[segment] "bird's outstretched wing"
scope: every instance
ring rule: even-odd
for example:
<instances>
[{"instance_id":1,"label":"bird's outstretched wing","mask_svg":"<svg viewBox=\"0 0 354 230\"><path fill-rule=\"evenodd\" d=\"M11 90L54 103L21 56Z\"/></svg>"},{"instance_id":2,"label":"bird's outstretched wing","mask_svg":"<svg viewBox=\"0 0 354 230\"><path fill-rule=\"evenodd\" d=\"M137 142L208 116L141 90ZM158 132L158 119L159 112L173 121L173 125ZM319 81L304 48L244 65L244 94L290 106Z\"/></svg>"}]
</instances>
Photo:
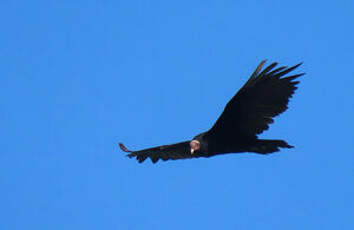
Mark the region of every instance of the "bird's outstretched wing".
<instances>
[{"instance_id":1,"label":"bird's outstretched wing","mask_svg":"<svg viewBox=\"0 0 354 230\"><path fill-rule=\"evenodd\" d=\"M201 157L197 154L191 154L190 149L190 141L185 141L187 142L182 142L174 144L168 145L164 145L152 148L150 148L138 151L131 151L126 148L122 143L119 143L120 148L125 152L129 153L127 156L131 158L134 157L141 163L149 157L153 163L155 163L160 159L164 160L164 161L172 159L172 160L179 159L191 158L196 157Z\"/></svg>"},{"instance_id":2,"label":"bird's outstretched wing","mask_svg":"<svg viewBox=\"0 0 354 230\"><path fill-rule=\"evenodd\" d=\"M294 80L305 73L302 73L284 77L287 74L296 68L301 65L301 63L289 68L284 66L274 69L277 63L273 63L261 71L261 70L266 61L262 61L245 84L227 104L223 112L209 132L207 132L215 137L223 137L232 135L236 133L241 136L254 137L269 128L269 124L273 123L273 118L286 110L289 99L297 88L296 86L299 82Z\"/></svg>"}]
</instances>

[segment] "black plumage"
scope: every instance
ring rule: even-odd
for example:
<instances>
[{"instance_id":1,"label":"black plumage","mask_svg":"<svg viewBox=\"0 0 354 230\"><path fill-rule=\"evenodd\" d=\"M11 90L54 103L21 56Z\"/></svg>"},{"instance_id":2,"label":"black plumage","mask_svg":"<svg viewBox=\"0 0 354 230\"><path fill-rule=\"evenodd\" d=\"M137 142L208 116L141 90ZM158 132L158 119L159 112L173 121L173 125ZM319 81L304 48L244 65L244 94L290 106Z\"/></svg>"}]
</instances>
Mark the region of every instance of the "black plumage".
<instances>
[{"instance_id":1,"label":"black plumage","mask_svg":"<svg viewBox=\"0 0 354 230\"><path fill-rule=\"evenodd\" d=\"M155 163L160 159L165 160L171 160L191 158L206 157L222 154L232 153L251 152L262 154L267 154L279 151L279 148L291 148L293 147L283 140L270 140L258 139L256 136L269 128L269 124L273 123L273 118L286 110L289 100L296 89L299 81L294 81L305 73L302 73L289 76L284 76L296 68L301 65L301 63L289 68L284 66L275 69L278 63L273 63L261 71L261 70L266 61L262 61L245 84L227 104L222 113L211 129L196 136L192 140L169 145L165 145L138 151L129 151L121 142L119 145L122 150L129 153L127 156L131 158L134 157L141 163L148 157Z\"/></svg>"}]
</instances>

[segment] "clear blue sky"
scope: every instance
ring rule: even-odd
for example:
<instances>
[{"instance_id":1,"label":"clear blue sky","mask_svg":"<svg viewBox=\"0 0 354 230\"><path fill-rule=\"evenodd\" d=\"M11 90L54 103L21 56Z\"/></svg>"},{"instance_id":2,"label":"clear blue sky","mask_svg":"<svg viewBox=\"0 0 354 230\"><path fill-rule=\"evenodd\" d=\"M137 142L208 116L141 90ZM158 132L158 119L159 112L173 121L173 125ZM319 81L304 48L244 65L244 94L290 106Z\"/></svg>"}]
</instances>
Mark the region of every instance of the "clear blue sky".
<instances>
[{"instance_id":1,"label":"clear blue sky","mask_svg":"<svg viewBox=\"0 0 354 230\"><path fill-rule=\"evenodd\" d=\"M0 86L0 204L0 230L29 229L74 229L118 229L122 230L153 229L354 229L354 28L354 1L341 1L214 1L5 1L0 2ZM301 79L300 87L290 102L290 109L279 117L268 132L262 134L262 138L282 138L297 148L266 156L251 154L228 155L205 159L164 162L154 165L149 161L139 165L135 160L126 158L116 145L121 140L128 148L137 149L185 140L209 128L220 114L225 104L243 84L259 62L265 58L288 66L304 61L299 71L308 73Z\"/></svg>"}]
</instances>

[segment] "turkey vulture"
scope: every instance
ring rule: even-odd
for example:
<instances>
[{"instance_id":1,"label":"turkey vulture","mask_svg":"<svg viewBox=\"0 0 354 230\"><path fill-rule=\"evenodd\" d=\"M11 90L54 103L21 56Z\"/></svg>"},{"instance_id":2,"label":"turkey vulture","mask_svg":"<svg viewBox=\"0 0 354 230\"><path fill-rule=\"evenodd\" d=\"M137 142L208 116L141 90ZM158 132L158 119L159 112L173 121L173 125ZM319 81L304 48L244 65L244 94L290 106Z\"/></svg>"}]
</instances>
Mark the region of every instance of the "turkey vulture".
<instances>
[{"instance_id":1,"label":"turkey vulture","mask_svg":"<svg viewBox=\"0 0 354 230\"><path fill-rule=\"evenodd\" d=\"M296 86L300 81L293 81L304 74L304 73L283 77L290 72L302 64L301 63L289 68L284 66L274 69L278 63L272 63L262 71L261 70L266 60L264 60L258 66L245 84L234 96L228 103L220 116L211 129L196 136L191 140L169 145L164 145L137 151L130 151L121 143L119 143L120 148L125 152L129 153L127 156L131 158L135 156L139 164L149 157L154 164L160 159L165 160L170 160L205 157L209 157L221 154L233 153L250 152L261 154L268 154L279 151L279 148L294 148L283 140L272 140L258 139L256 136L269 128L269 124L273 123L273 118L286 110L289 99L297 88Z\"/></svg>"}]
</instances>

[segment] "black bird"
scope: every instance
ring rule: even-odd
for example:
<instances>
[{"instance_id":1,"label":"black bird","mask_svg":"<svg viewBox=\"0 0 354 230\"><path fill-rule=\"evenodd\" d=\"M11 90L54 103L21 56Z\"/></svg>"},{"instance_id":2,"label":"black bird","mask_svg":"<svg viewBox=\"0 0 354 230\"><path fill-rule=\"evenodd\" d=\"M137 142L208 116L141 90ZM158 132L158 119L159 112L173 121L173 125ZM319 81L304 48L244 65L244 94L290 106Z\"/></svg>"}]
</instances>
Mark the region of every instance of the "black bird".
<instances>
[{"instance_id":1,"label":"black bird","mask_svg":"<svg viewBox=\"0 0 354 230\"><path fill-rule=\"evenodd\" d=\"M278 63L273 63L261 71L262 67L265 63L265 59L257 67L249 79L245 84L227 104L223 112L211 129L196 136L191 140L174 144L155 147L138 151L129 151L121 142L119 145L122 150L129 153L127 156L131 158L135 157L140 163L149 157L154 164L160 159L165 160L170 160L205 157L209 157L221 154L233 153L250 152L261 154L267 154L279 151L279 148L294 148L283 140L272 140L258 139L257 135L261 133L269 128L269 124L273 123L273 118L286 110L289 99L297 88L296 86L300 81L293 81L305 73L302 73L284 77L287 74L302 64L301 63L289 68L284 66L274 69Z\"/></svg>"}]
</instances>

